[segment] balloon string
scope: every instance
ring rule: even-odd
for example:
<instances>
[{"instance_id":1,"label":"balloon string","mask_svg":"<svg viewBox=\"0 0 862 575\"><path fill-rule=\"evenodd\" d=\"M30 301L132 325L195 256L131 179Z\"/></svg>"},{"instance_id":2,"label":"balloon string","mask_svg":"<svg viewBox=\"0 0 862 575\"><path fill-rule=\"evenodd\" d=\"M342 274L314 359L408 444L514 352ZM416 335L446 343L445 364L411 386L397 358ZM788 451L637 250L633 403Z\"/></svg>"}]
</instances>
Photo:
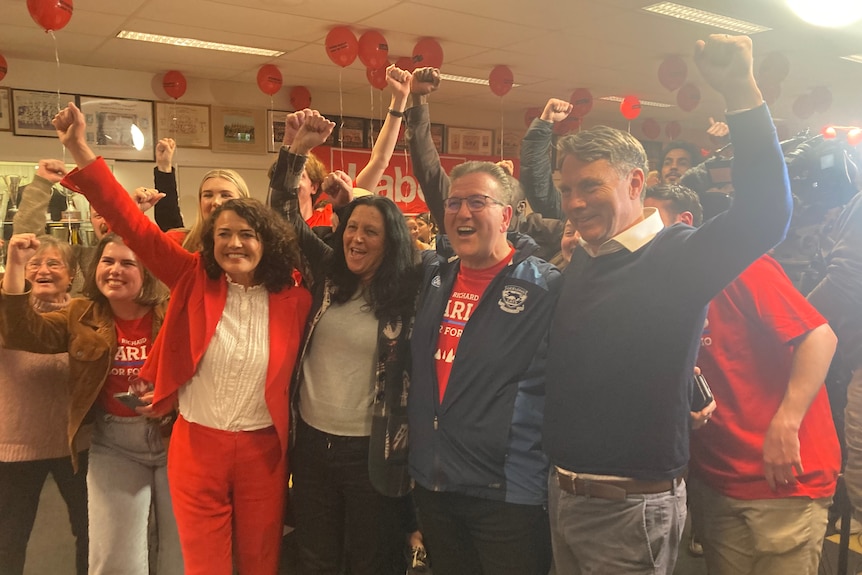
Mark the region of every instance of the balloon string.
<instances>
[{"instance_id":1,"label":"balloon string","mask_svg":"<svg viewBox=\"0 0 862 575\"><path fill-rule=\"evenodd\" d=\"M370 118L372 119L370 123L369 138L369 144L372 149L374 146L374 124L373 120L375 116L374 96L374 90L373 86L369 85L370 105Z\"/></svg>"},{"instance_id":2,"label":"balloon string","mask_svg":"<svg viewBox=\"0 0 862 575\"><path fill-rule=\"evenodd\" d=\"M60 82L60 63L57 39L53 30L48 30L53 40L54 45L56 68L57 108L56 112L59 113L63 108L61 101ZM66 148L61 144L63 163L66 164ZM70 241L71 239L71 229L70 231Z\"/></svg>"},{"instance_id":3,"label":"balloon string","mask_svg":"<svg viewBox=\"0 0 862 575\"><path fill-rule=\"evenodd\" d=\"M340 114L339 137L339 142L341 153L340 162L341 160L341 169L344 169L344 150L343 135L344 119L343 96L342 80L343 68L339 70L339 102Z\"/></svg>"},{"instance_id":4,"label":"balloon string","mask_svg":"<svg viewBox=\"0 0 862 575\"><path fill-rule=\"evenodd\" d=\"M501 95L500 100L501 121L500 138L500 161L502 162L504 159L503 155L504 153L503 149L504 131L504 118L503 99Z\"/></svg>"}]
</instances>

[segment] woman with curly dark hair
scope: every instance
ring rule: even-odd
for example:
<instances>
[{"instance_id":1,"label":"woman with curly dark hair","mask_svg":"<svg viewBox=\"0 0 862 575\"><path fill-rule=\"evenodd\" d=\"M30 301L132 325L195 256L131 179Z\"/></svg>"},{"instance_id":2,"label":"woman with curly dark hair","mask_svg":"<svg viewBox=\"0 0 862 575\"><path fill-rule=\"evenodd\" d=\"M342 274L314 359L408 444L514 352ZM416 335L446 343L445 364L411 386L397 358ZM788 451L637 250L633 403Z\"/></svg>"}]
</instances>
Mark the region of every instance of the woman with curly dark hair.
<instances>
[{"instance_id":1,"label":"woman with curly dark hair","mask_svg":"<svg viewBox=\"0 0 862 575\"><path fill-rule=\"evenodd\" d=\"M202 251L190 254L141 213L102 160L87 146L84 115L71 103L53 119L59 137L79 166L63 180L66 186L84 194L117 234L121 235L146 266L171 289L171 300L161 332L139 376L155 384L153 403L147 409L156 416L178 406L179 417L173 429L168 457L168 477L187 575L232 574L234 557L239 573L276 574L278 564L287 473L286 453L289 422L289 385L311 300L308 290L295 286L291 273L297 264L295 239L288 227L262 203L248 198L232 199L215 209L204 227Z\"/></svg>"},{"instance_id":2,"label":"woman with curly dark hair","mask_svg":"<svg viewBox=\"0 0 862 575\"><path fill-rule=\"evenodd\" d=\"M401 514L411 487L407 471L407 439L406 406L410 375L409 335L412 327L418 281L411 238L400 210L389 198L371 195L357 198L339 213L339 225L330 245L318 239L304 223L298 209L297 190L308 150L324 141L334 124L310 109L287 116L298 131L291 147L281 152L271 183L271 200L295 226L303 255L310 267L303 272L314 294L314 304L292 396L295 430L292 441L293 494L291 500L296 522L299 572L306 574L338 573L343 565L353 575L389 575L405 572L401 551L405 533ZM348 181L341 184L344 195L349 195Z\"/></svg>"}]
</instances>

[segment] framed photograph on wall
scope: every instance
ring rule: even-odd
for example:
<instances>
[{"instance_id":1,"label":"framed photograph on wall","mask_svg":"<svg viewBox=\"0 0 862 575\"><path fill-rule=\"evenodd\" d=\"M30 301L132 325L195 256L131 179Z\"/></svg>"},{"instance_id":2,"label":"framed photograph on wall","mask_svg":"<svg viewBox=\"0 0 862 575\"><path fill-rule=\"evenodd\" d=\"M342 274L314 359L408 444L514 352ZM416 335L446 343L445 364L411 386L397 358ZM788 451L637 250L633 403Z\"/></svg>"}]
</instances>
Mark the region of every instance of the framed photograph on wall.
<instances>
[{"instance_id":1,"label":"framed photograph on wall","mask_svg":"<svg viewBox=\"0 0 862 575\"><path fill-rule=\"evenodd\" d=\"M521 142L525 133L521 132L513 131L505 131L501 138L496 139L496 155L501 155L505 159L518 159L520 155ZM502 145L502 151L500 148Z\"/></svg>"},{"instance_id":2,"label":"framed photograph on wall","mask_svg":"<svg viewBox=\"0 0 862 575\"><path fill-rule=\"evenodd\" d=\"M149 101L111 98L95 96L81 96L79 106L84 115L87 126L86 135L88 143L95 153L106 158L135 161L154 161L154 132L153 103Z\"/></svg>"},{"instance_id":3,"label":"framed photograph on wall","mask_svg":"<svg viewBox=\"0 0 862 575\"><path fill-rule=\"evenodd\" d=\"M196 148L207 149L211 147L210 106L206 105L189 104L174 102L155 102L156 128L156 141L165 138L173 138L179 148Z\"/></svg>"},{"instance_id":4,"label":"framed photograph on wall","mask_svg":"<svg viewBox=\"0 0 862 575\"><path fill-rule=\"evenodd\" d=\"M0 131L12 131L11 106L11 93L10 88L0 87Z\"/></svg>"},{"instance_id":5,"label":"framed photograph on wall","mask_svg":"<svg viewBox=\"0 0 862 575\"><path fill-rule=\"evenodd\" d=\"M445 124L432 123L430 127L432 139L439 155L445 153ZM373 147L374 142L376 142L382 127L382 122L377 119L367 120L367 132L366 141L368 149ZM407 126L402 122L395 148L396 151L403 151L408 149L405 132Z\"/></svg>"},{"instance_id":6,"label":"framed photograph on wall","mask_svg":"<svg viewBox=\"0 0 862 575\"><path fill-rule=\"evenodd\" d=\"M265 154L267 151L267 142L266 113L264 109L225 107L212 106L212 124L213 128L212 149L215 152Z\"/></svg>"},{"instance_id":7,"label":"framed photograph on wall","mask_svg":"<svg viewBox=\"0 0 862 575\"><path fill-rule=\"evenodd\" d=\"M70 102L78 103L77 95L70 94L58 94L54 92L47 92L23 90L12 90L12 120L14 134L20 136L36 136L57 138L56 132L51 122L56 114Z\"/></svg>"},{"instance_id":8,"label":"framed photograph on wall","mask_svg":"<svg viewBox=\"0 0 862 575\"><path fill-rule=\"evenodd\" d=\"M494 147L494 131L486 129L447 127L447 153L452 154L487 155L492 155Z\"/></svg>"},{"instance_id":9,"label":"framed photograph on wall","mask_svg":"<svg viewBox=\"0 0 862 575\"><path fill-rule=\"evenodd\" d=\"M285 116L291 112L279 110L267 110L267 128L268 132L267 145L267 151L273 153L278 153L282 145L284 135L285 123Z\"/></svg>"},{"instance_id":10,"label":"framed photograph on wall","mask_svg":"<svg viewBox=\"0 0 862 575\"><path fill-rule=\"evenodd\" d=\"M365 148L369 147L366 137L368 120L364 118L352 117L343 117L340 121L336 121L339 132L335 140L335 146L343 145L346 148Z\"/></svg>"}]
</instances>

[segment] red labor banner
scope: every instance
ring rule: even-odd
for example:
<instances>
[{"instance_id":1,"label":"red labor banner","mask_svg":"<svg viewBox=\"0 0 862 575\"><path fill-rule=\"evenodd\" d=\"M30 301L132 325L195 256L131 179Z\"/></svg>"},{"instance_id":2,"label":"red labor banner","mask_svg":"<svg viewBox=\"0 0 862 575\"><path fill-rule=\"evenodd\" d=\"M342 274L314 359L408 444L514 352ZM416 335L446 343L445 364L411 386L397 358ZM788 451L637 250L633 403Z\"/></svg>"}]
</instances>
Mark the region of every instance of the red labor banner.
<instances>
[{"instance_id":1,"label":"red labor banner","mask_svg":"<svg viewBox=\"0 0 862 575\"><path fill-rule=\"evenodd\" d=\"M376 188L368 191L385 196L394 201L404 214L416 214L428 211L423 194L416 179L408 153L402 150L394 152L390 162ZM345 171L354 182L359 172L369 162L372 150L319 146L314 149L315 155L325 164L328 170L339 169ZM471 160L498 162L500 157L484 156L450 155L440 155L442 167L447 173L458 164ZM519 169L519 160L514 157L515 175L517 176Z\"/></svg>"}]
</instances>

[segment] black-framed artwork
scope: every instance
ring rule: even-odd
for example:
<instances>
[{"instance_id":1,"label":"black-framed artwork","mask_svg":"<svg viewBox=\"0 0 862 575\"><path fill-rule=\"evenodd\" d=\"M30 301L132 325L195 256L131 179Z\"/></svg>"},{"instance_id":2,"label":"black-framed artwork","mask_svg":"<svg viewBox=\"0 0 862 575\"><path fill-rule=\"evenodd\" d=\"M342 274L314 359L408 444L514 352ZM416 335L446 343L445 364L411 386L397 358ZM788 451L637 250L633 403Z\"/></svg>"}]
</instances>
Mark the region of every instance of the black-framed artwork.
<instances>
[{"instance_id":1,"label":"black-framed artwork","mask_svg":"<svg viewBox=\"0 0 862 575\"><path fill-rule=\"evenodd\" d=\"M153 101L113 98L98 96L80 96L80 107L87 125L86 134L87 142L96 154L110 159L140 161L154 161L154 128Z\"/></svg>"},{"instance_id":2,"label":"black-framed artwork","mask_svg":"<svg viewBox=\"0 0 862 575\"><path fill-rule=\"evenodd\" d=\"M77 95L51 92L12 89L12 112L11 116L14 135L19 136L32 136L56 138L56 132L52 122L54 116L70 102L79 103Z\"/></svg>"}]
</instances>

